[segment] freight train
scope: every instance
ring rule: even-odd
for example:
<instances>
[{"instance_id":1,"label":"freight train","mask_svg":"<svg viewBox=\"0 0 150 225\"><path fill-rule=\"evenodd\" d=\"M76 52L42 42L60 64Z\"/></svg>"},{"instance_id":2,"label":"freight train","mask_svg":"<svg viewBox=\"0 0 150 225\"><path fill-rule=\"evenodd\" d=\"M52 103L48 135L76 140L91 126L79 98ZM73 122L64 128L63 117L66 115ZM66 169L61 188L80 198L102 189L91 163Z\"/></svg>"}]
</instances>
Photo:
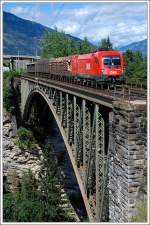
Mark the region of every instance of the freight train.
<instances>
[{"instance_id":1,"label":"freight train","mask_svg":"<svg viewBox=\"0 0 150 225\"><path fill-rule=\"evenodd\" d=\"M98 52L79 55L75 55L64 57L44 59L42 59L34 63L30 64L27 65L27 74L30 75L34 76L36 74L37 77L42 77L47 76L47 78L51 76L52 75L56 77L62 79L60 78L66 77L73 80L92 81L94 81L100 83L121 83L125 81L124 70L124 61L123 57L121 53L117 51L102 51Z\"/></svg>"}]
</instances>

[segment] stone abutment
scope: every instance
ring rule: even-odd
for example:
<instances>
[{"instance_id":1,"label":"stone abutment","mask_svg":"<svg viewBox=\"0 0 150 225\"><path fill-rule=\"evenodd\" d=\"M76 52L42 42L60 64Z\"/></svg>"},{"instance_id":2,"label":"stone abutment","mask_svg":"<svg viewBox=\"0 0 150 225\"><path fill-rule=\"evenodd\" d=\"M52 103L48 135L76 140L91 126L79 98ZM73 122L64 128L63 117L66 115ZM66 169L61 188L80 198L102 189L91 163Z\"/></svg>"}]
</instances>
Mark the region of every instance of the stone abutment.
<instances>
[{"instance_id":1,"label":"stone abutment","mask_svg":"<svg viewBox=\"0 0 150 225\"><path fill-rule=\"evenodd\" d=\"M144 171L146 168L146 129L146 103L138 101L139 102L135 101L130 103L120 102L114 102L113 109L110 118L110 134L109 157L109 175L108 173L109 181L109 218L110 222L130 222L136 214L140 190L143 185L144 181Z\"/></svg>"}]
</instances>

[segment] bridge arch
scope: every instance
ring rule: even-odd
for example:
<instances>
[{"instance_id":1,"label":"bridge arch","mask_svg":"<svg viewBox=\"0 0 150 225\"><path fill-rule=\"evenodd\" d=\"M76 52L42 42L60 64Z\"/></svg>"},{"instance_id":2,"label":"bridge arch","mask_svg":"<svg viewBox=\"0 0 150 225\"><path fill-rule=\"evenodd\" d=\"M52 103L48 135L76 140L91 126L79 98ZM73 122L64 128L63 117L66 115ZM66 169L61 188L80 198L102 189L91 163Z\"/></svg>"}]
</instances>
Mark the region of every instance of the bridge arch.
<instances>
[{"instance_id":1,"label":"bridge arch","mask_svg":"<svg viewBox=\"0 0 150 225\"><path fill-rule=\"evenodd\" d=\"M99 105L73 95L71 95L59 90L27 81L26 87L29 87L24 92L22 108L23 121L26 122L28 118L28 114L33 100L36 95L40 96L44 99L50 110L56 122L65 145L77 180L83 199L88 216L91 222L98 221L105 221L105 210L108 205L104 207L104 202L107 203L106 199L104 200L104 194L106 187L106 179L107 175L106 172L107 162L105 153L104 120L100 112Z\"/></svg>"}]
</instances>

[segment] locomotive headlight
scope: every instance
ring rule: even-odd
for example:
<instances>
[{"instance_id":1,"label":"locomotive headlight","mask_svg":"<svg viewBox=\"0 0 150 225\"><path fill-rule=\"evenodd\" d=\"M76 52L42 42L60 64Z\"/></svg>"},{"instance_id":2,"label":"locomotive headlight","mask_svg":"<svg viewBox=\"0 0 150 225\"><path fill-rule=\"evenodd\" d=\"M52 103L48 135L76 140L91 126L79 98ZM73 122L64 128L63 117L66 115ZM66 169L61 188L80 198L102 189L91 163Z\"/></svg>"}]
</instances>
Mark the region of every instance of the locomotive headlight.
<instances>
[{"instance_id":1,"label":"locomotive headlight","mask_svg":"<svg viewBox=\"0 0 150 225\"><path fill-rule=\"evenodd\" d=\"M112 71L114 70L110 71L110 73L111 75L116 74L117 74L117 71Z\"/></svg>"}]
</instances>

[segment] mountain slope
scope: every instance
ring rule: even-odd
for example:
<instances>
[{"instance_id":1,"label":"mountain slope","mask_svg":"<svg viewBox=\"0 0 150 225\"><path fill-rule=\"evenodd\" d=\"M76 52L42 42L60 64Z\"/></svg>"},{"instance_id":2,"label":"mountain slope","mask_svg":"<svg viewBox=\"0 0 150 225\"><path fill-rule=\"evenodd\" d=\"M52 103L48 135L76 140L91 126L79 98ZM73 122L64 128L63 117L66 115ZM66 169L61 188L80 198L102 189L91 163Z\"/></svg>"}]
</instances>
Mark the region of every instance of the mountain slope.
<instances>
[{"instance_id":1,"label":"mountain slope","mask_svg":"<svg viewBox=\"0 0 150 225\"><path fill-rule=\"evenodd\" d=\"M20 55L35 55L37 49L37 54L40 55L41 49L41 37L42 37L45 30L46 28L50 33L54 30L38 23L20 18L12 14L7 12L3 12L3 53L6 54L18 54L18 50ZM147 54L147 39L145 39L145 40L137 42L132 43L126 46L121 47L123 46L118 47L118 50L122 52L126 51L128 49L135 51L139 50L140 51L145 55ZM73 41L81 42L82 40L76 37L74 37L68 34L66 34L69 38L75 40ZM95 46L95 43L90 45Z\"/></svg>"},{"instance_id":2,"label":"mountain slope","mask_svg":"<svg viewBox=\"0 0 150 225\"><path fill-rule=\"evenodd\" d=\"M50 32L54 31L52 29L44 26L38 23L23 19L16 16L12 14L7 12L3 12L3 53L6 54L18 54L18 50L20 55L35 55L36 53L36 48L37 50L37 54L39 55L41 51L41 44L40 46L41 38L46 28ZM74 37L70 35L66 35L70 38L76 41L82 41L78 38Z\"/></svg>"},{"instance_id":3,"label":"mountain slope","mask_svg":"<svg viewBox=\"0 0 150 225\"><path fill-rule=\"evenodd\" d=\"M132 50L133 51L141 51L144 56L147 55L147 39L145 39L143 40L138 42L134 42L128 45L121 47L117 48L120 50L118 51L124 52L128 49Z\"/></svg>"}]
</instances>

